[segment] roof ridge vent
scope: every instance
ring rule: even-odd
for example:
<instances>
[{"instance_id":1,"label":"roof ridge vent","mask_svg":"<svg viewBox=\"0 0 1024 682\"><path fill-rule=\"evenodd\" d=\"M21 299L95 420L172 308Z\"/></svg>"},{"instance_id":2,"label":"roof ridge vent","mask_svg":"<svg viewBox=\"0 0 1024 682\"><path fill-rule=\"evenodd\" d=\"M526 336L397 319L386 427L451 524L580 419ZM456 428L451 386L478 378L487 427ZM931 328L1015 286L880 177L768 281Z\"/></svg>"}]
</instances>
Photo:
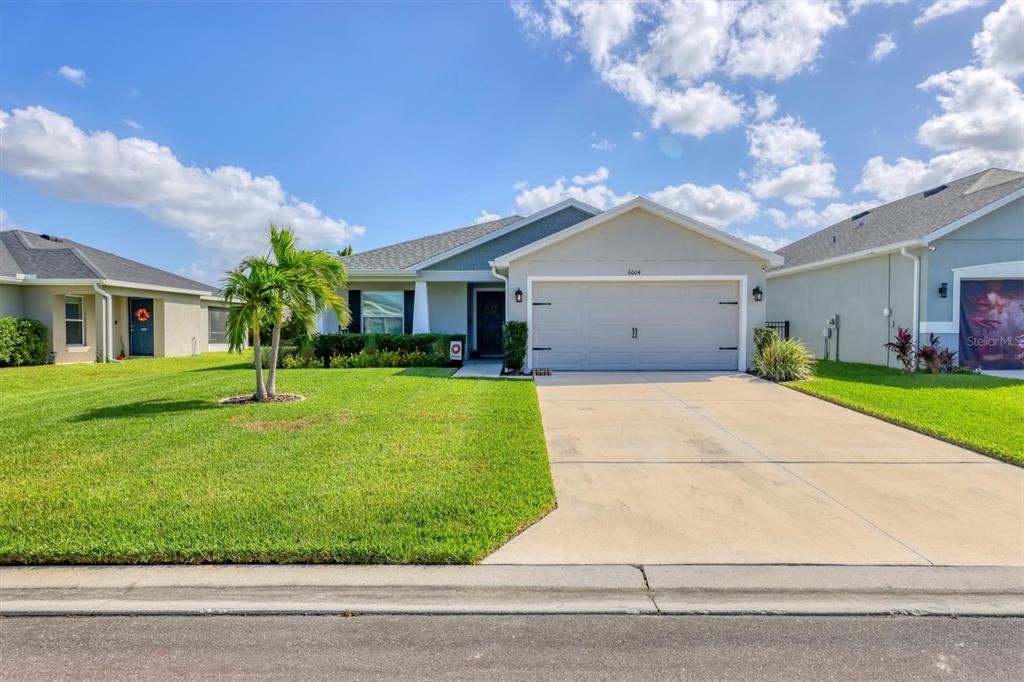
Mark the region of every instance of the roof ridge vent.
<instances>
[{"instance_id":1,"label":"roof ridge vent","mask_svg":"<svg viewBox=\"0 0 1024 682\"><path fill-rule=\"evenodd\" d=\"M948 184L943 184L925 191L921 194L923 198L927 198L939 193L948 188Z\"/></svg>"},{"instance_id":2,"label":"roof ridge vent","mask_svg":"<svg viewBox=\"0 0 1024 682\"><path fill-rule=\"evenodd\" d=\"M57 236L45 234L41 234L40 237L45 240L60 243L64 241L63 239Z\"/></svg>"},{"instance_id":3,"label":"roof ridge vent","mask_svg":"<svg viewBox=\"0 0 1024 682\"><path fill-rule=\"evenodd\" d=\"M851 217L850 221L856 221L866 216L870 213L870 210L866 210L856 214Z\"/></svg>"}]
</instances>

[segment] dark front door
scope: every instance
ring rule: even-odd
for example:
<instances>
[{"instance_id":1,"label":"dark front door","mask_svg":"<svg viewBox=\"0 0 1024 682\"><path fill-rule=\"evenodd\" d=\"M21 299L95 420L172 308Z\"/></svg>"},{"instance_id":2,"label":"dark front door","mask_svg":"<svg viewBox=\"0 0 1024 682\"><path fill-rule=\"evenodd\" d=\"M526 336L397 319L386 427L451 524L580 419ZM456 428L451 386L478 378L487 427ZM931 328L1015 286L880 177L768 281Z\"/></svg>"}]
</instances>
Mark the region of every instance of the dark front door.
<instances>
[{"instance_id":1,"label":"dark front door","mask_svg":"<svg viewBox=\"0 0 1024 682\"><path fill-rule=\"evenodd\" d=\"M152 299L129 298L129 354L133 356L154 356L154 308Z\"/></svg>"},{"instance_id":2,"label":"dark front door","mask_svg":"<svg viewBox=\"0 0 1024 682\"><path fill-rule=\"evenodd\" d=\"M477 326L476 331L477 349L479 356L500 356L502 352L502 328L505 318L505 293L501 291L477 291L476 314Z\"/></svg>"}]
</instances>

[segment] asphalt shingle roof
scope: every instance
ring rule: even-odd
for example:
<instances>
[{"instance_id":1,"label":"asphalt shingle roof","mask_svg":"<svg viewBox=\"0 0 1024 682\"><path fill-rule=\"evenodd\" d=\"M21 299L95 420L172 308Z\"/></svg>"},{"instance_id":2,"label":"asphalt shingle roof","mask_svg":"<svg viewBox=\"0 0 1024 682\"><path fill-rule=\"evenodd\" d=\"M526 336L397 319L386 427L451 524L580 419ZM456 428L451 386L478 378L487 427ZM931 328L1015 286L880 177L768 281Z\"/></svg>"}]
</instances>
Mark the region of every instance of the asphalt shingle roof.
<instances>
[{"instance_id":1,"label":"asphalt shingle roof","mask_svg":"<svg viewBox=\"0 0 1024 682\"><path fill-rule=\"evenodd\" d=\"M444 253L483 236L490 234L522 219L522 216L509 216L498 220L472 225L355 254L341 259L349 272L357 272L404 269L437 255Z\"/></svg>"},{"instance_id":2,"label":"asphalt shingle roof","mask_svg":"<svg viewBox=\"0 0 1024 682\"><path fill-rule=\"evenodd\" d=\"M1024 173L994 168L946 183L946 188L929 196L922 192L870 209L868 213L855 220L847 218L777 250L786 260L780 270L889 245L919 239L984 207L1024 187Z\"/></svg>"},{"instance_id":3,"label":"asphalt shingle roof","mask_svg":"<svg viewBox=\"0 0 1024 682\"><path fill-rule=\"evenodd\" d=\"M39 279L98 279L128 282L136 284L176 288L210 292L216 292L217 288L66 239L45 238L41 235L21 230L0 231L0 275L11 277L21 274L33 275Z\"/></svg>"}]
</instances>

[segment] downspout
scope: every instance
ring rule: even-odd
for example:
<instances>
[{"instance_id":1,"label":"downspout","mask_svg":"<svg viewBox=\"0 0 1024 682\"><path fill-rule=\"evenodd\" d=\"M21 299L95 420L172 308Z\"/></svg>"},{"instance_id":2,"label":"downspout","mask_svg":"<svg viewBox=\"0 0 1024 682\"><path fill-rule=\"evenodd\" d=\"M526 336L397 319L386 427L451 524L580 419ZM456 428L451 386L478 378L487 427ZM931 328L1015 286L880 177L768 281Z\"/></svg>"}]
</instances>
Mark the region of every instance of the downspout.
<instances>
[{"instance_id":1,"label":"downspout","mask_svg":"<svg viewBox=\"0 0 1024 682\"><path fill-rule=\"evenodd\" d=\"M119 362L121 361L115 360L111 351L111 347L113 336L113 309L112 296L100 287L99 283L93 282L93 289L104 299L104 314L103 337L104 354L106 362Z\"/></svg>"},{"instance_id":2,"label":"downspout","mask_svg":"<svg viewBox=\"0 0 1024 682\"><path fill-rule=\"evenodd\" d=\"M900 255L912 260L914 264L913 275L913 293L912 322L913 326L912 335L915 345L919 344L920 326L920 313L919 309L920 303L920 257L910 253L905 246L900 248Z\"/></svg>"},{"instance_id":3,"label":"downspout","mask_svg":"<svg viewBox=\"0 0 1024 682\"><path fill-rule=\"evenodd\" d=\"M492 275L504 283L505 297L505 318L508 319L508 311L510 310L509 299L509 283L508 276L502 275L497 272L497 267L492 264L491 267L491 271ZM501 373L504 374L506 370L503 357ZM529 362L531 353L527 352L527 361Z\"/></svg>"}]
</instances>

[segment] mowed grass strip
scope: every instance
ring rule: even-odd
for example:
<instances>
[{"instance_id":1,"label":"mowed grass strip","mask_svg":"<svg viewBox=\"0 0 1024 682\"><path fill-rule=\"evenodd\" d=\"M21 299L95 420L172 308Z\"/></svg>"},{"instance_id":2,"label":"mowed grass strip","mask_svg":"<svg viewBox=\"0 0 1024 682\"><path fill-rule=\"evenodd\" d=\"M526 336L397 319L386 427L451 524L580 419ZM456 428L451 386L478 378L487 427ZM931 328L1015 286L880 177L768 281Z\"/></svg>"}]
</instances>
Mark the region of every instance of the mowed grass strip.
<instances>
[{"instance_id":1,"label":"mowed grass strip","mask_svg":"<svg viewBox=\"0 0 1024 682\"><path fill-rule=\"evenodd\" d=\"M195 358L134 360L121 365L51 366L0 370L0 562L7 564L85 563L312 562L375 563L467 563L479 560L554 507L554 495L533 382L451 379L447 369L284 370L279 373L279 391L304 394L302 402L244 406L217 406L219 398L251 392L255 373L239 355L208 354Z\"/></svg>"},{"instance_id":2,"label":"mowed grass strip","mask_svg":"<svg viewBox=\"0 0 1024 682\"><path fill-rule=\"evenodd\" d=\"M1024 467L1024 382L977 374L932 374L921 372L909 373L896 369L863 364L818 361L815 379L789 383L790 387L1007 461Z\"/></svg>"}]
</instances>

